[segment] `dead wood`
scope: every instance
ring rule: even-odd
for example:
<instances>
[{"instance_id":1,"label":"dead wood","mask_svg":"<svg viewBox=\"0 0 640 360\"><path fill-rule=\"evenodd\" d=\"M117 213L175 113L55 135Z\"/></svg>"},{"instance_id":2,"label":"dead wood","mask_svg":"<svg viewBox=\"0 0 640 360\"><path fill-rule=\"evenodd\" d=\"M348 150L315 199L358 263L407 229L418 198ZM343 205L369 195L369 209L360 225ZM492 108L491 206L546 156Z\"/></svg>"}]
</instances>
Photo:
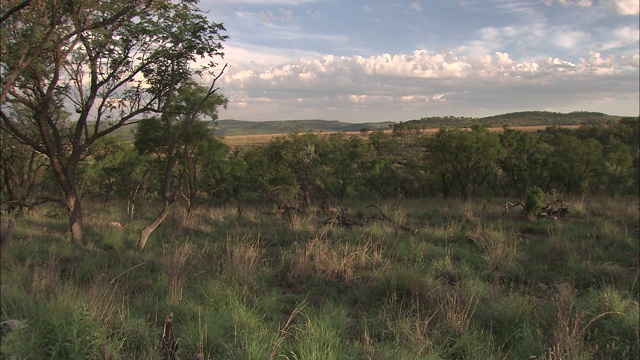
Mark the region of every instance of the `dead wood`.
<instances>
[{"instance_id":1,"label":"dead wood","mask_svg":"<svg viewBox=\"0 0 640 360\"><path fill-rule=\"evenodd\" d=\"M373 208L377 209L380 215L380 217L378 218L374 217L367 220L374 219L385 221L391 224L397 230L408 232L415 235L419 232L419 229L415 228L412 227L405 224L400 224L396 222L387 216L381 209L374 205L368 205L367 208Z\"/></svg>"},{"instance_id":2,"label":"dead wood","mask_svg":"<svg viewBox=\"0 0 640 360\"><path fill-rule=\"evenodd\" d=\"M547 205L538 215L539 217L546 218L551 218L556 219L563 218L569 214L569 208L570 204L565 202L560 199L555 201L547 204Z\"/></svg>"},{"instance_id":3,"label":"dead wood","mask_svg":"<svg viewBox=\"0 0 640 360\"><path fill-rule=\"evenodd\" d=\"M15 219L13 215L3 215L2 219L2 223L0 229L0 253L4 252L8 244L15 229L16 225Z\"/></svg>"},{"instance_id":4,"label":"dead wood","mask_svg":"<svg viewBox=\"0 0 640 360\"><path fill-rule=\"evenodd\" d=\"M322 225L325 226L329 225L334 226L339 226L347 228L351 228L355 226L363 226L366 224L345 217L343 208L340 213L331 212L332 216L324 221L323 221Z\"/></svg>"},{"instance_id":5,"label":"dead wood","mask_svg":"<svg viewBox=\"0 0 640 360\"><path fill-rule=\"evenodd\" d=\"M173 317L173 313L170 313L166 318L164 323L163 332L160 345L161 347L160 351L160 355L161 359L166 360L174 360L178 359L177 353L178 347L178 341L174 339L173 327L172 322Z\"/></svg>"},{"instance_id":6,"label":"dead wood","mask_svg":"<svg viewBox=\"0 0 640 360\"><path fill-rule=\"evenodd\" d=\"M522 208L521 216L525 212L526 208L524 203L520 201L520 202L515 203L509 202L505 202L504 211L502 215L503 216L509 212L509 208L511 207L521 206Z\"/></svg>"}]
</instances>

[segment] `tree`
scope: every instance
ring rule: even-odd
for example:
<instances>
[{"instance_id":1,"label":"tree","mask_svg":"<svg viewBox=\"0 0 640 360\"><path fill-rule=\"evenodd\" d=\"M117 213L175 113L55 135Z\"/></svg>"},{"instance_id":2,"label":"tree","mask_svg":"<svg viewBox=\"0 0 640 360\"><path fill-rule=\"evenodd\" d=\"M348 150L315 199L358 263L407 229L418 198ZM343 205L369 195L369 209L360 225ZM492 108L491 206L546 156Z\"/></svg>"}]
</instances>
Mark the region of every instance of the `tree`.
<instances>
[{"instance_id":1,"label":"tree","mask_svg":"<svg viewBox=\"0 0 640 360\"><path fill-rule=\"evenodd\" d=\"M501 145L504 151L499 160L500 167L511 183L522 201L528 193L528 189L532 186L542 186L546 181L546 155L549 151L549 146L541 141L539 137L529 134L523 131L513 129L506 127L503 133L499 135Z\"/></svg>"},{"instance_id":2,"label":"tree","mask_svg":"<svg viewBox=\"0 0 640 360\"><path fill-rule=\"evenodd\" d=\"M147 159L139 154L130 142L115 136L110 136L101 139L94 144L85 163L82 183L84 192L92 191L94 195L104 195L104 205L107 206L112 196L116 195L127 200L131 203L134 197L134 193L145 176L148 168ZM130 203L127 209L127 215L132 216L133 208Z\"/></svg>"},{"instance_id":3,"label":"tree","mask_svg":"<svg viewBox=\"0 0 640 360\"><path fill-rule=\"evenodd\" d=\"M221 167L228 153L229 147L213 136L212 130L208 128L207 123L200 121L195 121L183 131L177 139L175 149L177 188L176 192L186 201L188 214L192 214L198 204L198 195L204 192L215 192L216 184L223 175ZM139 123L135 139L135 145L142 154L151 154L161 168L165 166L165 162L168 157L168 146L171 140L166 138L169 131L164 130L165 125L156 118L146 119ZM224 98L220 97L213 101L225 102ZM181 127L183 123L178 123L173 127ZM216 116L214 111L211 115Z\"/></svg>"},{"instance_id":4,"label":"tree","mask_svg":"<svg viewBox=\"0 0 640 360\"><path fill-rule=\"evenodd\" d=\"M48 199L42 188L43 176L49 167L47 159L41 154L32 148L19 142L9 134L5 132L0 132L0 174L1 179L0 186L0 191L1 197L0 208L5 209L9 212L16 210L22 211L44 202Z\"/></svg>"},{"instance_id":5,"label":"tree","mask_svg":"<svg viewBox=\"0 0 640 360\"><path fill-rule=\"evenodd\" d=\"M276 205L279 209L292 208L296 208L299 192L296 174L292 168L289 148L292 142L286 137L280 135L265 145L255 148L243 155L246 165L246 173L243 180L249 185L249 189Z\"/></svg>"},{"instance_id":6,"label":"tree","mask_svg":"<svg viewBox=\"0 0 640 360\"><path fill-rule=\"evenodd\" d=\"M344 139L343 134L335 134L328 138L328 146L324 168L323 175L321 179L323 186L329 193L341 203L343 202L349 192L362 186L365 178L368 163L374 154L372 150L360 136L352 136L348 139Z\"/></svg>"},{"instance_id":7,"label":"tree","mask_svg":"<svg viewBox=\"0 0 640 360\"><path fill-rule=\"evenodd\" d=\"M431 170L439 174L442 180L443 192L448 193L453 187L457 187L462 197L465 201L474 196L481 185L485 183L489 177L495 173L497 161L502 150L499 143L498 137L490 133L486 129L477 127L470 131L459 129L440 129L428 142L427 160Z\"/></svg>"},{"instance_id":8,"label":"tree","mask_svg":"<svg viewBox=\"0 0 640 360\"><path fill-rule=\"evenodd\" d=\"M193 75L195 61L201 58L221 56L221 43L226 37L219 34L225 28L220 24L212 23L196 8L194 1L145 0L125 1L86 1L72 0L63 2L34 0L25 5L12 2L2 14L2 66L3 78L0 116L2 129L48 158L57 181L64 194L63 200L68 213L71 236L74 241L85 243L82 225L82 206L78 188L78 166L90 147L99 139L151 112L166 115L177 87ZM216 64L211 62L196 69L195 73L203 75L214 71ZM22 112L27 116L17 116Z\"/></svg>"},{"instance_id":9,"label":"tree","mask_svg":"<svg viewBox=\"0 0 640 360\"><path fill-rule=\"evenodd\" d=\"M5 0L0 6L0 38L3 39L0 51L2 77L1 81L0 103L4 103L7 97L14 89L23 71L28 70L31 65L41 60L43 56L48 56L52 53L62 44L85 32L111 28L119 22L131 20L134 10L143 11L151 6L151 1L135 1L115 2L109 5L109 10L102 12L95 10L95 1L68 1L64 2L55 0Z\"/></svg>"},{"instance_id":10,"label":"tree","mask_svg":"<svg viewBox=\"0 0 640 360\"><path fill-rule=\"evenodd\" d=\"M188 134L188 130L192 127L196 120L206 116L213 120L217 120L217 109L219 105L226 106L227 99L217 94L216 82L223 73L224 69L215 77L208 88L200 86L191 80L185 79L177 86L173 84L160 117L148 119L140 124L135 140L136 147L142 152L147 152L151 150L157 151L162 150L157 155L159 160L163 162L162 190L161 192L164 204L163 208L153 221L142 230L138 245L139 251L143 250L150 235L166 218L170 212L171 206L177 196L172 187L172 181L178 153L181 142ZM175 72L171 76L176 77ZM183 140L182 144L187 144Z\"/></svg>"},{"instance_id":11,"label":"tree","mask_svg":"<svg viewBox=\"0 0 640 360\"><path fill-rule=\"evenodd\" d=\"M568 195L578 195L582 193L587 182L593 179L594 172L604 165L604 160L602 154L602 146L596 139L591 139L581 140L573 134L566 134L562 132L558 132L550 134L544 134L544 140L553 146L553 150L549 152L547 161L550 181L553 185L558 186Z\"/></svg>"}]
</instances>

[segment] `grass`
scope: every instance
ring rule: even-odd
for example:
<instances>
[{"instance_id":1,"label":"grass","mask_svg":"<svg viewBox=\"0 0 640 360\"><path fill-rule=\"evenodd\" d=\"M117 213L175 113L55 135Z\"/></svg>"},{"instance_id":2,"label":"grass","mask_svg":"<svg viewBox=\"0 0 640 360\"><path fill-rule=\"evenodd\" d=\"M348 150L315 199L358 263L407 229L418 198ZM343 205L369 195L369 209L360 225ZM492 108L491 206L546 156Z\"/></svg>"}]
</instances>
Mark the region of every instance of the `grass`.
<instances>
[{"instance_id":1,"label":"grass","mask_svg":"<svg viewBox=\"0 0 640 360\"><path fill-rule=\"evenodd\" d=\"M240 218L234 208L201 209L189 220L178 210L151 237L145 253L136 252L137 235L147 219L128 220L115 208L87 205L86 223L90 246L82 247L68 241L67 220L54 209L41 208L20 218L14 239L1 259L1 320L19 320L24 328L2 331L1 358L157 359L164 318L172 312L180 359L376 359L397 358L430 359L592 359L623 359L640 357L638 261L640 257L637 198L590 197L570 200L570 216L564 220L530 219L511 213L503 215L502 199L486 199L466 204L453 201L389 201L378 206L392 221L420 229L416 235L400 230L390 222L372 221L365 227L348 229L321 225L327 216L321 212L299 215L291 222L258 207L246 209ZM364 203L349 205L344 216L364 218L370 215ZM123 223L121 228L109 225L113 220Z\"/></svg>"}]
</instances>

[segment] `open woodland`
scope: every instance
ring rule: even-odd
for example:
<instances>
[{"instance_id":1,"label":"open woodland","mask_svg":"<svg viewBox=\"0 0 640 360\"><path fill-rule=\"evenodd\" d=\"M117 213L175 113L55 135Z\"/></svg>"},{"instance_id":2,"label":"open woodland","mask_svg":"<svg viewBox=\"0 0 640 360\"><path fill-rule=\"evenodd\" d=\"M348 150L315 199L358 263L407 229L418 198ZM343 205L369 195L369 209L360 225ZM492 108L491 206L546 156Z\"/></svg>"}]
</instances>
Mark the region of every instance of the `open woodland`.
<instances>
[{"instance_id":1,"label":"open woodland","mask_svg":"<svg viewBox=\"0 0 640 360\"><path fill-rule=\"evenodd\" d=\"M215 85L227 68L215 61L223 56L224 26L210 21L194 1L32 1L8 0L0 5L0 30L2 37L0 110L1 314L0 356L7 359L635 359L640 356L639 310L639 119L582 112L568 114L528 112L481 119L442 117L387 124L385 129L353 129L322 132L294 131L245 140L221 137L211 122L228 102ZM543 126L532 131L517 126Z\"/></svg>"},{"instance_id":2,"label":"open woodland","mask_svg":"<svg viewBox=\"0 0 640 360\"><path fill-rule=\"evenodd\" d=\"M173 188L175 199L171 212L141 252L139 233L162 207L159 181L165 156L150 151L142 123L133 142L110 137L83 161L83 190L87 245L71 240L64 208L51 202L38 204L44 193L51 199L57 194L44 165L34 175L30 194L13 202L17 227L2 257L2 319L16 326L3 330L1 354L24 358L339 359L425 358L430 359L524 359L606 359L637 358L639 350L639 250L637 118L616 123L565 128L553 127L533 132L506 128L499 132L482 128L411 132L371 132L352 134L290 134L231 148L197 125L179 144ZM172 337L165 338L169 314ZM3 201L11 196L3 186Z\"/></svg>"}]
</instances>

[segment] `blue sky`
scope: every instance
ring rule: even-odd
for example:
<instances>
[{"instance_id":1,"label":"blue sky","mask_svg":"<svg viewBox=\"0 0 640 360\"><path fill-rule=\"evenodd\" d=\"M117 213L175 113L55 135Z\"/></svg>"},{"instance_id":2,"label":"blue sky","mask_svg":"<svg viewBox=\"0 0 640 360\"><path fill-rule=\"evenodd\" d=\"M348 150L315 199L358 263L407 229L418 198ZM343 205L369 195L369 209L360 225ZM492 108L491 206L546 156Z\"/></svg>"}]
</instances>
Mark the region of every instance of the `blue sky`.
<instances>
[{"instance_id":1,"label":"blue sky","mask_svg":"<svg viewBox=\"0 0 640 360\"><path fill-rule=\"evenodd\" d=\"M198 6L214 21L224 23L230 38L225 43L225 57L221 62L229 64L220 82L221 91L230 99L229 108L220 112L220 119L252 120L321 119L354 122L403 121L431 116L447 115L480 117L514 111L543 110L564 112L577 111L597 111L617 115L638 116L640 107L639 0L420 0L393 1L339 0L202 0Z\"/></svg>"}]
</instances>

